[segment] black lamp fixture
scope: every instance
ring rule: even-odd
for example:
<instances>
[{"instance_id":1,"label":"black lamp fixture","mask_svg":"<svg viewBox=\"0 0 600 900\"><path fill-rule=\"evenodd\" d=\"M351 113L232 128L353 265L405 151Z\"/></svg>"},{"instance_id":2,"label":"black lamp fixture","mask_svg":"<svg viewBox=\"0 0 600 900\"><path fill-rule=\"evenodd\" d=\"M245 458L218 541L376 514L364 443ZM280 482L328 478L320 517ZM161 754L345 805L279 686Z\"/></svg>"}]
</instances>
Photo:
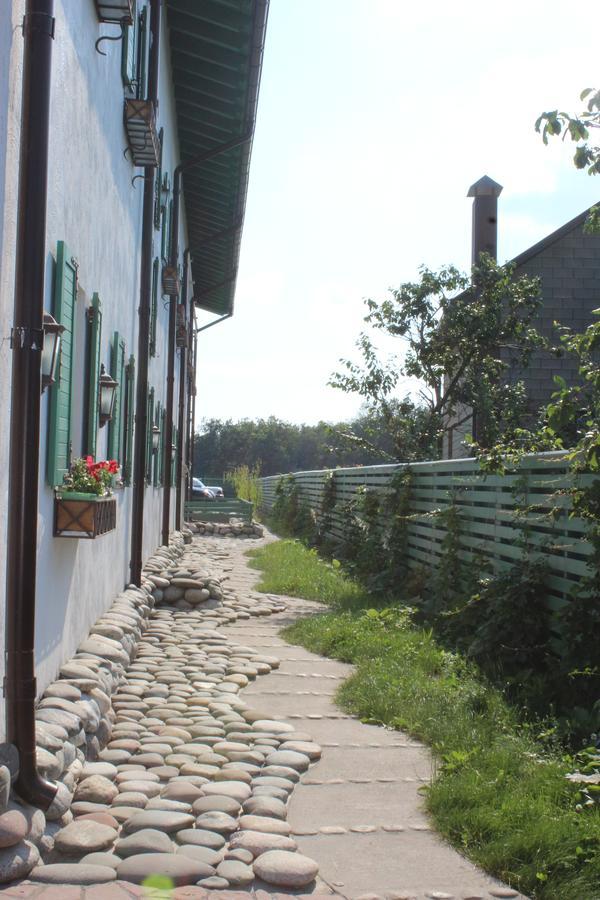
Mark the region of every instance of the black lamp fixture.
<instances>
[{"instance_id":1,"label":"black lamp fixture","mask_svg":"<svg viewBox=\"0 0 600 900\"><path fill-rule=\"evenodd\" d=\"M159 448L160 437L161 431L158 425L154 424L152 430L152 448L153 452L157 452Z\"/></svg>"},{"instance_id":2,"label":"black lamp fixture","mask_svg":"<svg viewBox=\"0 0 600 900\"><path fill-rule=\"evenodd\" d=\"M44 334L41 367L41 373L42 377L41 390L43 392L45 388L55 383L56 379L56 374L59 357L61 335L65 330L65 326L59 323L48 313L44 311L43 318L43 330Z\"/></svg>"},{"instance_id":3,"label":"black lamp fixture","mask_svg":"<svg viewBox=\"0 0 600 900\"><path fill-rule=\"evenodd\" d=\"M99 424L101 428L103 426L112 419L117 387L119 383L111 377L105 370L103 363L101 366L101 372L99 380Z\"/></svg>"}]
</instances>

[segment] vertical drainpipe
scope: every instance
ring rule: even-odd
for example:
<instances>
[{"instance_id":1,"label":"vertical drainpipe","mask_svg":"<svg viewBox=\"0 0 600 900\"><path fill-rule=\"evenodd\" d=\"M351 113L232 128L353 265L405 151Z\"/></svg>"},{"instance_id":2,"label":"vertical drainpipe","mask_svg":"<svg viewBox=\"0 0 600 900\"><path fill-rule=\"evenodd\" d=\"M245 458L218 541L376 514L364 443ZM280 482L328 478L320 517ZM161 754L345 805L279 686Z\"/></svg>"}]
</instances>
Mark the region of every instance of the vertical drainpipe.
<instances>
[{"instance_id":1,"label":"vertical drainpipe","mask_svg":"<svg viewBox=\"0 0 600 900\"><path fill-rule=\"evenodd\" d=\"M130 577L134 584L140 585L143 560L143 527L146 463L146 451L149 349L151 306L151 279L154 221L154 190L155 168L146 166L144 170L144 182L140 278L138 353L138 370L136 388L132 503L132 523ZM158 105L158 88L161 0L150 0L150 42L148 80L148 99L152 101L156 112Z\"/></svg>"},{"instance_id":2,"label":"vertical drainpipe","mask_svg":"<svg viewBox=\"0 0 600 900\"><path fill-rule=\"evenodd\" d=\"M190 326L192 339L190 349L192 356L192 365L193 375L188 388L188 403L187 422L188 434L187 438L188 458L188 479L186 488L188 501L192 499L192 482L194 462L195 416L196 380L197 352L197 336L195 332L194 319L194 309L193 302L190 317Z\"/></svg>"},{"instance_id":3,"label":"vertical drainpipe","mask_svg":"<svg viewBox=\"0 0 600 900\"><path fill-rule=\"evenodd\" d=\"M47 810L55 796L58 786L44 779L37 770L34 714L36 697L34 646L35 634L41 371L45 275L47 184L52 51L55 25L53 0L28 0L23 25L24 48L15 286L14 322L11 336L12 362L7 548L6 643L6 675L4 685L6 700L8 740L16 746L19 754L19 774L15 790L28 803Z\"/></svg>"},{"instance_id":4,"label":"vertical drainpipe","mask_svg":"<svg viewBox=\"0 0 600 900\"><path fill-rule=\"evenodd\" d=\"M178 408L178 435L177 458L177 470L179 477L176 486L176 502L175 525L176 529L180 530L183 524L182 509L182 493L181 474L183 470L183 455L185 420L185 387L186 383L187 343L180 347L179 387ZM183 269L182 300L187 314L188 300L188 274L190 251L187 247L183 255Z\"/></svg>"}]
</instances>

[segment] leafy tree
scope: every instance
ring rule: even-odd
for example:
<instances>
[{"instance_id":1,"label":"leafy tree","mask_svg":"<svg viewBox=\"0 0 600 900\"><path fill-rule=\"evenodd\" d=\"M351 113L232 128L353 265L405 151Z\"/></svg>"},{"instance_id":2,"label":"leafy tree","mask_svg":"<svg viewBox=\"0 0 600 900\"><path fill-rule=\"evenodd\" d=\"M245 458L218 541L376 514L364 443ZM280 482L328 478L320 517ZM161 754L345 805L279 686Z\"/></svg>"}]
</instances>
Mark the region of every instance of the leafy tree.
<instances>
[{"instance_id":1,"label":"leafy tree","mask_svg":"<svg viewBox=\"0 0 600 900\"><path fill-rule=\"evenodd\" d=\"M557 109L542 113L535 123L536 131L542 134L543 141L547 145L549 137L560 136L564 139L568 138L577 144L574 156L574 163L577 169L587 169L589 175L600 174L600 146L591 140L591 136L600 126L600 92L588 87L580 94L580 101L587 101L585 109L574 115Z\"/></svg>"},{"instance_id":2,"label":"leafy tree","mask_svg":"<svg viewBox=\"0 0 600 900\"><path fill-rule=\"evenodd\" d=\"M330 384L346 392L356 393L364 398L371 414L378 414L392 434L397 458L420 459L430 454L433 446L439 453L444 432L471 415L470 410L477 410L477 440L485 446L492 444L500 433L510 432L518 426L525 411L526 400L523 384L506 377L509 369L526 366L532 351L546 344L532 323L541 301L539 279L523 276L516 278L512 265L499 266L490 256L483 255L469 277L450 265L436 272L422 266L419 280L403 284L382 301L368 299L365 323L398 340L401 348L390 360L381 360L369 336L362 332L356 344L363 358L361 364L342 359L343 370L332 375ZM403 377L418 379L422 385L417 404L408 397L399 402L394 395Z\"/></svg>"}]
</instances>

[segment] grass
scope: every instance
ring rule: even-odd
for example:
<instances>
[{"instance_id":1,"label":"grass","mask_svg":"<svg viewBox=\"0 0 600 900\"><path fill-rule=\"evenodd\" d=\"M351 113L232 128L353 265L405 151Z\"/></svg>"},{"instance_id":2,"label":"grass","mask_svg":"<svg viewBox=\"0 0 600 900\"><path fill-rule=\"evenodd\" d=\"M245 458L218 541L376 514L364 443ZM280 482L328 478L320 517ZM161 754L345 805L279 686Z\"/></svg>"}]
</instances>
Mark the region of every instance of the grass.
<instances>
[{"instance_id":1,"label":"grass","mask_svg":"<svg viewBox=\"0 0 600 900\"><path fill-rule=\"evenodd\" d=\"M250 566L263 572L262 579L258 586L258 590L265 593L275 593L302 597L306 599L320 601L329 605L352 607L361 605L367 598L366 590L352 580L344 576L337 563L330 564L321 559L315 550L309 550L296 540L282 540L257 550L248 551Z\"/></svg>"},{"instance_id":2,"label":"grass","mask_svg":"<svg viewBox=\"0 0 600 900\"><path fill-rule=\"evenodd\" d=\"M459 655L440 648L431 633L413 625L409 611L399 606L368 610L368 595L352 581L297 542L287 541L269 545L254 555L253 564L264 571L264 590L326 601L336 607L332 613L299 621L284 632L286 638L310 650L356 664L356 671L339 689L337 700L343 708L367 721L405 730L432 746L438 764L436 777L424 798L438 830L476 863L529 896L543 900L598 900L600 896L600 806L577 810L576 788L564 778L572 763L555 747L549 746L531 725L523 724L499 691L488 685L475 668Z\"/></svg>"}]
</instances>

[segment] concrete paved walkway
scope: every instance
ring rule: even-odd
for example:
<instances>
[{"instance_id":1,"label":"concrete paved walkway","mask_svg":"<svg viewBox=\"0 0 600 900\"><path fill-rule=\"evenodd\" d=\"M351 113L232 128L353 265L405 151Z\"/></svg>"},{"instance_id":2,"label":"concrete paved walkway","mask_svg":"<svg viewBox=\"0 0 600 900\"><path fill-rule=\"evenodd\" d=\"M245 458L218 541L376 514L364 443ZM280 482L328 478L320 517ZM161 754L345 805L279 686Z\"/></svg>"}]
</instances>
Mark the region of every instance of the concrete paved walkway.
<instances>
[{"instance_id":1,"label":"concrete paved walkway","mask_svg":"<svg viewBox=\"0 0 600 900\"><path fill-rule=\"evenodd\" d=\"M365 724L341 711L333 702L337 687L352 671L352 666L320 657L298 646L289 645L279 635L280 629L301 616L318 614L324 610L320 604L286 597L287 611L267 618L234 623L221 629L227 634L281 660L281 667L253 683L241 693L245 701L310 733L323 749L322 759L305 774L291 796L288 819L301 852L315 859L320 865L320 878L335 892L347 898L385 897L389 900L432 898L518 898L519 893L491 879L449 846L433 831L422 804L419 789L432 778L432 755L423 745L400 732ZM247 565L248 542L220 541L220 552L226 551L231 586L240 594L252 592L261 574Z\"/></svg>"}]
</instances>

